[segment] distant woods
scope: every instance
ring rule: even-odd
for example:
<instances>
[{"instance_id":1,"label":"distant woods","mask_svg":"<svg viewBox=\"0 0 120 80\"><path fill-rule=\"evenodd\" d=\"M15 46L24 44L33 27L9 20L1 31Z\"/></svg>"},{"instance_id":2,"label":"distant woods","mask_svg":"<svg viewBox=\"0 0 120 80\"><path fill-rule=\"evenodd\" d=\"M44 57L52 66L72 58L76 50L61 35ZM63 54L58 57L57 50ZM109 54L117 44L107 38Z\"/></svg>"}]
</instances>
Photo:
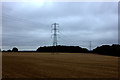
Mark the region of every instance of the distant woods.
<instances>
[{"instance_id":1,"label":"distant woods","mask_svg":"<svg viewBox=\"0 0 120 80\"><path fill-rule=\"evenodd\" d=\"M111 45L103 45L96 48L91 51L87 50L89 49L78 47L80 46L60 46L62 45L54 46L48 46L40 47L35 51L33 52L60 52L64 53L62 52L67 53L88 53L97 54L106 55L115 56L119 56L120 52L120 45L118 44L112 44L114 45L109 46ZM3 49L3 52L18 52L18 48L15 47L11 50L4 51ZM30 52L29 50L28 52Z\"/></svg>"},{"instance_id":2,"label":"distant woods","mask_svg":"<svg viewBox=\"0 0 120 80\"><path fill-rule=\"evenodd\" d=\"M79 53L84 53L88 52L88 49L79 47L80 46L62 46L58 45L60 46L51 46L45 47L47 46L43 47L39 47L37 50L37 52L66 52Z\"/></svg>"},{"instance_id":3,"label":"distant woods","mask_svg":"<svg viewBox=\"0 0 120 80\"><path fill-rule=\"evenodd\" d=\"M71 53L90 53L97 54L106 55L115 56L119 56L120 52L120 45L118 44L112 44L114 45L109 46L111 45L103 45L96 48L91 51L87 50L89 49L78 47L80 46L49 46L45 47L47 46L43 47L39 47L37 50L37 52L64 52L68 53L66 52Z\"/></svg>"},{"instance_id":4,"label":"distant woods","mask_svg":"<svg viewBox=\"0 0 120 80\"><path fill-rule=\"evenodd\" d=\"M120 56L119 53L120 55L120 45L117 45L113 44L112 46L108 45L103 45L92 50L94 51L91 52L97 53L103 55L107 55L116 56Z\"/></svg>"},{"instance_id":5,"label":"distant woods","mask_svg":"<svg viewBox=\"0 0 120 80\"><path fill-rule=\"evenodd\" d=\"M11 51L10 49L6 51L4 49L3 52L18 52L18 48L14 47Z\"/></svg>"}]
</instances>

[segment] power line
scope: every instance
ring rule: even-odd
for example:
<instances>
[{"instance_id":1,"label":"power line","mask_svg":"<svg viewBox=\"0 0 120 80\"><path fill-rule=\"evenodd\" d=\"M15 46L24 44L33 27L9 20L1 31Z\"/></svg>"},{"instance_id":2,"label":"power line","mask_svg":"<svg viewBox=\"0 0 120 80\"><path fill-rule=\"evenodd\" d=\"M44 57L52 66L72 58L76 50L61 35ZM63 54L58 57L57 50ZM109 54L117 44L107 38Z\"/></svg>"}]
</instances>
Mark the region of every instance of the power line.
<instances>
[{"instance_id":1,"label":"power line","mask_svg":"<svg viewBox=\"0 0 120 80\"><path fill-rule=\"evenodd\" d=\"M15 21L20 23L23 24L21 23L27 24L31 26L35 26L39 27L40 24L45 26L49 26L48 25L41 23L38 24L37 22L34 22L30 20L25 18L21 18L19 17L13 16L7 14L1 15L4 17L3 20L5 22L7 22L5 21L9 19L9 21ZM12 19L13 20L11 20L11 19ZM28 28L29 28L29 27L28 26Z\"/></svg>"}]
</instances>

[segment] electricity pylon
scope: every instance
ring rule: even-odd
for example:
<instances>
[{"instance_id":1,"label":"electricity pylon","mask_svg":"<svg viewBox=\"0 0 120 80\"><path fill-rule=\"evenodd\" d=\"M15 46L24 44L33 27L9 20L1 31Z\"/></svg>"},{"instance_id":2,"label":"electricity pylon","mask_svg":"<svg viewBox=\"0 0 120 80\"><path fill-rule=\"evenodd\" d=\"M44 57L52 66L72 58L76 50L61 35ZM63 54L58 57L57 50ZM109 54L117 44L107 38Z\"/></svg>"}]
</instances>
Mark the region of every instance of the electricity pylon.
<instances>
[{"instance_id":1,"label":"electricity pylon","mask_svg":"<svg viewBox=\"0 0 120 80\"><path fill-rule=\"evenodd\" d=\"M91 40L90 42L90 46L89 47L91 48L89 48L91 52L92 42Z\"/></svg>"},{"instance_id":2,"label":"electricity pylon","mask_svg":"<svg viewBox=\"0 0 120 80\"><path fill-rule=\"evenodd\" d=\"M56 28L60 26L59 25L58 23L55 23L51 25L53 33L53 46L57 46L58 42L57 40L57 36L58 28Z\"/></svg>"}]
</instances>

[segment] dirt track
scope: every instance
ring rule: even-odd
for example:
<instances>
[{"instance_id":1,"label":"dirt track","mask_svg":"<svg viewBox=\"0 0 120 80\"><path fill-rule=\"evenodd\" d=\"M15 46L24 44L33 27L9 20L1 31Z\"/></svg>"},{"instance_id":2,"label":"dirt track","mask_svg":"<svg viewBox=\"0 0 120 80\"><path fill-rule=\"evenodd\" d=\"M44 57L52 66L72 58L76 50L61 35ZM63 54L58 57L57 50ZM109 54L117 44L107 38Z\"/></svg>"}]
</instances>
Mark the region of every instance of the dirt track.
<instances>
[{"instance_id":1,"label":"dirt track","mask_svg":"<svg viewBox=\"0 0 120 80\"><path fill-rule=\"evenodd\" d=\"M117 78L118 76L118 59L117 57L107 56L98 55L90 54L75 53L71 53L65 54L66 53L59 54L61 53L52 55L48 53L44 54L46 53L14 53L6 52L8 53L3 52L3 63L2 68L3 78Z\"/></svg>"}]
</instances>

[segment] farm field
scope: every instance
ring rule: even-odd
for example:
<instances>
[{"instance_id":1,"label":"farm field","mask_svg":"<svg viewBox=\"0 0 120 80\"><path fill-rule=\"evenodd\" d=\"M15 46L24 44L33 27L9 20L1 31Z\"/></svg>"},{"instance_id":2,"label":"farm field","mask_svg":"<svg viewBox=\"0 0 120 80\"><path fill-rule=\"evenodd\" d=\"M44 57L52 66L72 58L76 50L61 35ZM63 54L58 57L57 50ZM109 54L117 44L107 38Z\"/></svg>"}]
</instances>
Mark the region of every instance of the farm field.
<instances>
[{"instance_id":1,"label":"farm field","mask_svg":"<svg viewBox=\"0 0 120 80\"><path fill-rule=\"evenodd\" d=\"M23 52L3 52L2 55L2 77L5 78L118 78L118 57L108 56L93 54L75 53L60 53L56 54L46 53Z\"/></svg>"}]
</instances>

